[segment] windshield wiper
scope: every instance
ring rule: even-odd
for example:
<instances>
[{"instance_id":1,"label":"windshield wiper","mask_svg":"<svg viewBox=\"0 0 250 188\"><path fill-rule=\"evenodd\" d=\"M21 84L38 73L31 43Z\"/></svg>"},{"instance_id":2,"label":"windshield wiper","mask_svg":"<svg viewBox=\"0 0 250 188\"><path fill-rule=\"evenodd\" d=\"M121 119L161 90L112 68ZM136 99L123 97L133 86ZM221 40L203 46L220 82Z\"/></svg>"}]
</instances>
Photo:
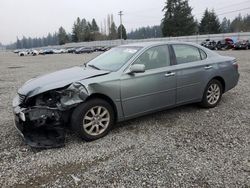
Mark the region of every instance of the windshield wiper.
<instances>
[{"instance_id":1,"label":"windshield wiper","mask_svg":"<svg viewBox=\"0 0 250 188\"><path fill-rule=\"evenodd\" d=\"M94 65L90 65L92 64L88 65L90 67L98 70L102 70Z\"/></svg>"}]
</instances>

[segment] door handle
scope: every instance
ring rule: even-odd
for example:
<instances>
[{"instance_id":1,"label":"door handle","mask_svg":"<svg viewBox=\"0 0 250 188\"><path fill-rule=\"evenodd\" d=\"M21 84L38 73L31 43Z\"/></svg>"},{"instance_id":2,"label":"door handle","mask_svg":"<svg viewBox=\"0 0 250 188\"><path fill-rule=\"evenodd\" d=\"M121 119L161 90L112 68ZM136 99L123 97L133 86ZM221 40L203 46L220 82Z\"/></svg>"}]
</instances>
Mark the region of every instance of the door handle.
<instances>
[{"instance_id":1,"label":"door handle","mask_svg":"<svg viewBox=\"0 0 250 188\"><path fill-rule=\"evenodd\" d=\"M169 72L165 74L165 77L168 77L175 76L175 73L173 72Z\"/></svg>"},{"instance_id":2,"label":"door handle","mask_svg":"<svg viewBox=\"0 0 250 188\"><path fill-rule=\"evenodd\" d=\"M205 69L208 70L213 68L213 66L209 66L211 65L207 66L206 65Z\"/></svg>"}]
</instances>

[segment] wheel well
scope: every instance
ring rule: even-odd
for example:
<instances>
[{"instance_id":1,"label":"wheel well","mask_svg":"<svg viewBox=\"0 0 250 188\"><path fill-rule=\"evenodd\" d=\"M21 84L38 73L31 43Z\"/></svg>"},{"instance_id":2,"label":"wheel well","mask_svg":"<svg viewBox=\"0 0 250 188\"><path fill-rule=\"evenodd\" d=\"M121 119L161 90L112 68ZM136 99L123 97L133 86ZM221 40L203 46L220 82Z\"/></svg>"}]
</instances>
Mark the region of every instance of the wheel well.
<instances>
[{"instance_id":1,"label":"wheel well","mask_svg":"<svg viewBox=\"0 0 250 188\"><path fill-rule=\"evenodd\" d=\"M225 82L223 78L218 76L216 77L212 78L214 79L217 80L222 84L223 90L223 94L225 91Z\"/></svg>"},{"instance_id":2,"label":"wheel well","mask_svg":"<svg viewBox=\"0 0 250 188\"><path fill-rule=\"evenodd\" d=\"M111 98L105 95L96 93L91 95L86 99L87 101L93 99L93 98L97 98L102 99L109 103L112 107L114 111L115 119L116 122L117 118L117 109L115 104Z\"/></svg>"}]
</instances>

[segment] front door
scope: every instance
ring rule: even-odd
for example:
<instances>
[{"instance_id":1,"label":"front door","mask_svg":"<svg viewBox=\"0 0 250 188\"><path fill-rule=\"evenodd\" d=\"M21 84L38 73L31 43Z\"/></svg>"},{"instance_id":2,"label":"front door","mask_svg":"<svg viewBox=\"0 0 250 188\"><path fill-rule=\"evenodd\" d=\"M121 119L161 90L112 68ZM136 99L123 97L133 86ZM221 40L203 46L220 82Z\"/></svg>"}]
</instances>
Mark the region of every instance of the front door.
<instances>
[{"instance_id":1,"label":"front door","mask_svg":"<svg viewBox=\"0 0 250 188\"><path fill-rule=\"evenodd\" d=\"M153 47L145 51L133 64L144 64L146 71L143 73L128 74L124 74L121 79L121 96L123 109L125 118L133 117L134 116L145 114L152 111L175 105L176 91L176 77L175 72L171 70L169 50L167 45L160 45L162 46Z\"/></svg>"}]
</instances>

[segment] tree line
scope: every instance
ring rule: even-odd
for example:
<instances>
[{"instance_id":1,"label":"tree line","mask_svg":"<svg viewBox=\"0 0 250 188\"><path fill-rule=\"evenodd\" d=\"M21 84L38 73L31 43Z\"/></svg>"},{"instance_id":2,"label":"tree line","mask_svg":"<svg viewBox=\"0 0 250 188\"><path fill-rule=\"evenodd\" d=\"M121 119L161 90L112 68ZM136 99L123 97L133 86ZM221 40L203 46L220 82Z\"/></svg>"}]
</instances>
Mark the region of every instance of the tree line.
<instances>
[{"instance_id":1,"label":"tree line","mask_svg":"<svg viewBox=\"0 0 250 188\"><path fill-rule=\"evenodd\" d=\"M200 22L198 22L192 14L192 9L189 5L188 0L167 0L163 9L164 15L160 25L149 27L142 27L132 31L127 34L126 29L123 24L117 27L113 20L113 15L111 15L112 19L109 19L108 32L103 32L97 24L95 19L89 22L85 19L77 18L73 24L71 33L67 33L63 27L60 27L56 33L52 34L49 33L46 37L38 38L24 37L21 39L17 38L16 42L6 47L9 49L33 48L52 45L62 45L71 42L80 42L102 40L113 40L118 39L122 36L123 39L139 39L150 38L183 36L201 34L211 34L235 32L246 32L250 31L250 14L243 17L239 15L231 21L225 17L221 23L214 10L205 10Z\"/></svg>"},{"instance_id":2,"label":"tree line","mask_svg":"<svg viewBox=\"0 0 250 188\"><path fill-rule=\"evenodd\" d=\"M250 14L243 17L239 14L232 22L225 17L220 24L219 19L214 10L210 10L206 9L204 13L200 22L197 21L192 14L192 9L189 5L187 0L167 0L163 10L164 12L164 17L161 24L162 30L162 34L164 37L171 36L184 36L198 34L215 34L219 33L240 32L246 32L250 31Z\"/></svg>"},{"instance_id":3,"label":"tree line","mask_svg":"<svg viewBox=\"0 0 250 188\"><path fill-rule=\"evenodd\" d=\"M127 38L127 34L126 29L123 24L121 25L117 28L116 24L113 22L111 24L109 29L108 27L108 33L101 33L100 30L99 26L97 24L95 19L94 19L90 22L85 19L86 18L81 19L78 17L74 23L72 28L72 32L71 33L67 33L65 29L62 27L59 28L57 32L53 34L53 35L49 33L46 37L38 38L25 37L24 35L22 39L17 38L16 42L7 46L7 49L18 49L27 48L25 49L47 46L58 45L62 45L71 42L86 42L100 40L112 40L119 39L121 36L121 31L122 33L122 37L125 41Z\"/></svg>"}]
</instances>

